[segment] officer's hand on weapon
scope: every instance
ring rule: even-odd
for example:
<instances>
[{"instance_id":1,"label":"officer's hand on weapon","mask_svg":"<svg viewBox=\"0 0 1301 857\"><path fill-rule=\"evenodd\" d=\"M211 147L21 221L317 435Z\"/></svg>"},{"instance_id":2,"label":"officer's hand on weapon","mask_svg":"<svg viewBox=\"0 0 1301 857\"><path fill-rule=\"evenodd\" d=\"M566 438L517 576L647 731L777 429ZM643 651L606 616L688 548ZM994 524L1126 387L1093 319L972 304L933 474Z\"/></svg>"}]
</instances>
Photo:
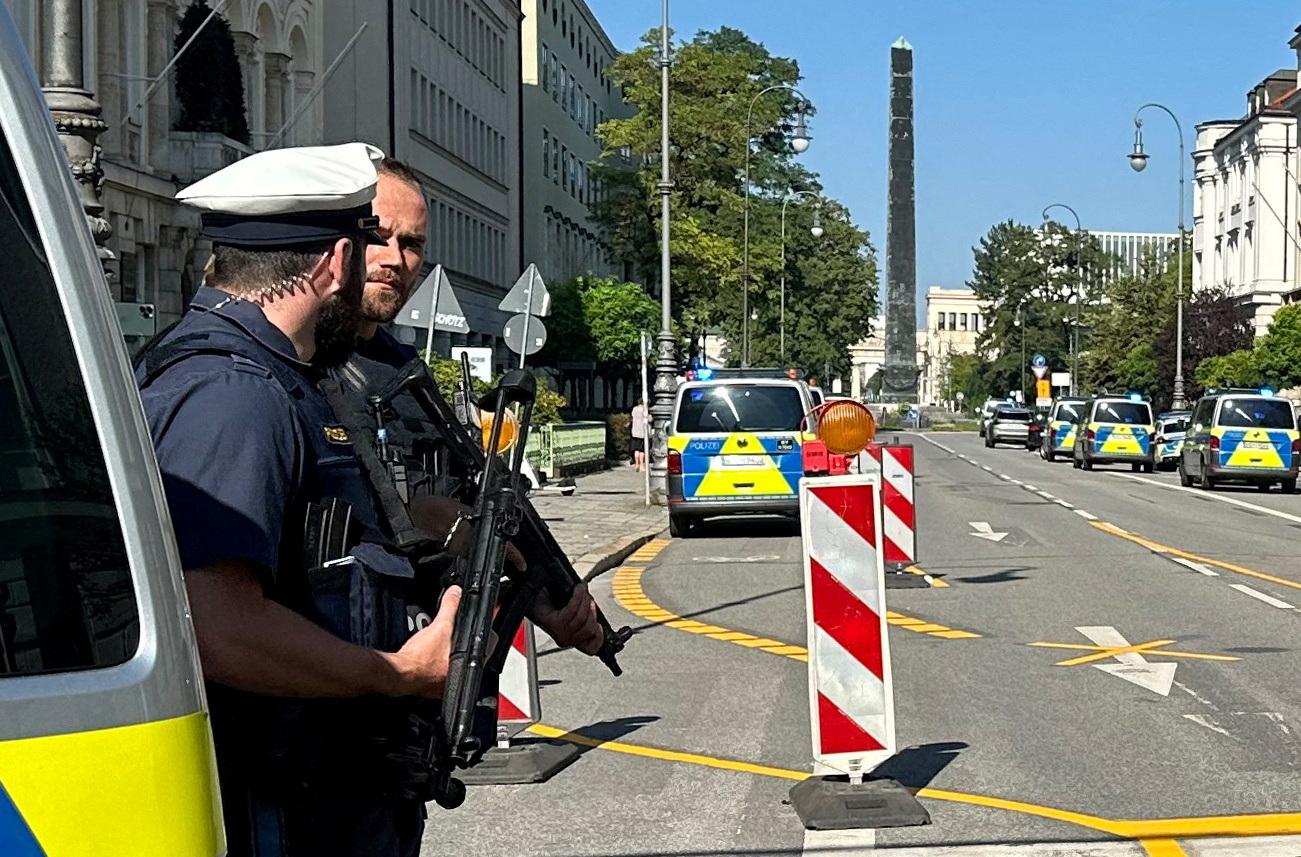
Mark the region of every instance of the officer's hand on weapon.
<instances>
[{"instance_id":1,"label":"officer's hand on weapon","mask_svg":"<svg viewBox=\"0 0 1301 857\"><path fill-rule=\"evenodd\" d=\"M453 627L462 592L460 586L451 586L444 592L437 614L429 625L421 629L407 641L397 653L389 656L398 669L402 695L441 698L447 677Z\"/></svg>"},{"instance_id":2,"label":"officer's hand on weapon","mask_svg":"<svg viewBox=\"0 0 1301 857\"><path fill-rule=\"evenodd\" d=\"M529 612L530 618L550 636L561 647L572 647L592 656L600 650L604 637L604 632L597 618L597 607L585 584L579 583L574 589L568 604L558 610L552 606L548 595L544 591L534 602Z\"/></svg>"}]
</instances>

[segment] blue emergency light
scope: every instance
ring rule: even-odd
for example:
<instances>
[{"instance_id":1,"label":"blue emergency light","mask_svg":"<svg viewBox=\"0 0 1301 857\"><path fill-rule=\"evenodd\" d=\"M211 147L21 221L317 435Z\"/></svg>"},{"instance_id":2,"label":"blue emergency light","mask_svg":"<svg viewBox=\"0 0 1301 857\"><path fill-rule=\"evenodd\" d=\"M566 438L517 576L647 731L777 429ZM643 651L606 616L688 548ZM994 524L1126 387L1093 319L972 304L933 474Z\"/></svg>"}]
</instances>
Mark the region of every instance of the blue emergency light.
<instances>
[{"instance_id":1,"label":"blue emergency light","mask_svg":"<svg viewBox=\"0 0 1301 857\"><path fill-rule=\"evenodd\" d=\"M1142 402L1142 395L1136 392L1132 392L1127 396L1131 401L1138 402Z\"/></svg>"},{"instance_id":2,"label":"blue emergency light","mask_svg":"<svg viewBox=\"0 0 1301 857\"><path fill-rule=\"evenodd\" d=\"M1268 387L1262 387L1259 392L1262 396L1266 397L1270 397L1274 396L1274 390Z\"/></svg>"},{"instance_id":3,"label":"blue emergency light","mask_svg":"<svg viewBox=\"0 0 1301 857\"><path fill-rule=\"evenodd\" d=\"M695 379L699 381L707 381L712 380L715 371L711 368L705 367L700 367L695 370Z\"/></svg>"}]
</instances>

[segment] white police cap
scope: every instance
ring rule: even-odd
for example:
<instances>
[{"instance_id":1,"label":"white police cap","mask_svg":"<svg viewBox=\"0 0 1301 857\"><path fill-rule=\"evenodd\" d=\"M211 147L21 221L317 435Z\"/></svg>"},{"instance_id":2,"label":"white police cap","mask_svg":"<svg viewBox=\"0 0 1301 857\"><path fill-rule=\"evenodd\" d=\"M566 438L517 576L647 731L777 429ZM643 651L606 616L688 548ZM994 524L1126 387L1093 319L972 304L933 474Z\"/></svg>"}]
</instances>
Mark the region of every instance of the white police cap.
<instances>
[{"instance_id":1,"label":"white police cap","mask_svg":"<svg viewBox=\"0 0 1301 857\"><path fill-rule=\"evenodd\" d=\"M377 180L376 164L385 157L381 150L364 142L327 146L295 147L258 152L240 160L179 191L176 200L200 209L204 235L217 243L254 247L315 243L362 233L369 242L384 243L375 230L379 226L371 207Z\"/></svg>"}]
</instances>

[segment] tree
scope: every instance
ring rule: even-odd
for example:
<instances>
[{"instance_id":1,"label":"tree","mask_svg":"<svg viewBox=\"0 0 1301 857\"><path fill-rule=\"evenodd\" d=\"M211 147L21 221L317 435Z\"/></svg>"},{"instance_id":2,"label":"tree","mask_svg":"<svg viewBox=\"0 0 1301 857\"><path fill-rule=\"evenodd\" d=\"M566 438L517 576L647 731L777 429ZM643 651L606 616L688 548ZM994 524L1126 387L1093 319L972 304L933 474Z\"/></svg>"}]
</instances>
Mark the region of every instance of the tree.
<instances>
[{"instance_id":1,"label":"tree","mask_svg":"<svg viewBox=\"0 0 1301 857\"><path fill-rule=\"evenodd\" d=\"M181 109L175 128L180 131L216 132L246 144L251 141L246 116L242 73L238 61L229 23L223 16L218 15L202 29L192 45L181 55L176 67L176 90ZM174 50L178 52L212 13L204 0L195 0L184 12L174 42Z\"/></svg>"},{"instance_id":2,"label":"tree","mask_svg":"<svg viewBox=\"0 0 1301 857\"><path fill-rule=\"evenodd\" d=\"M1202 389L1226 386L1233 387L1258 386L1260 378L1259 371L1254 363L1255 353L1250 349L1243 349L1226 354L1204 358L1198 364L1195 371L1195 383Z\"/></svg>"},{"instance_id":3,"label":"tree","mask_svg":"<svg viewBox=\"0 0 1301 857\"><path fill-rule=\"evenodd\" d=\"M1273 319L1266 334L1259 340L1253 351L1252 364L1260 381L1277 389L1285 389L1301 385L1301 305L1289 305L1278 310Z\"/></svg>"},{"instance_id":4,"label":"tree","mask_svg":"<svg viewBox=\"0 0 1301 857\"><path fill-rule=\"evenodd\" d=\"M1028 388L1032 378L1022 360L1023 351L1027 362L1034 353L1045 355L1050 369L1069 369L1071 323L1074 319L1072 302L1078 289L1075 235L1051 223L1043 233L1011 220L994 225L973 251L974 265L969 287L990 307L976 349L984 365L982 382L987 389L998 392ZM1081 245L1079 262L1086 271L1099 271L1102 255L1092 238Z\"/></svg>"},{"instance_id":5,"label":"tree","mask_svg":"<svg viewBox=\"0 0 1301 857\"><path fill-rule=\"evenodd\" d=\"M1114 276L1104 289L1105 301L1088 308L1085 314L1086 335L1082 358L1082 389L1089 393L1141 391L1150 395L1159 403L1168 401L1168 394L1158 387L1163 357L1156 344L1160 333L1174 316L1175 298L1175 280L1173 271L1165 271L1163 259L1150 253L1141 263L1137 274Z\"/></svg>"},{"instance_id":6,"label":"tree","mask_svg":"<svg viewBox=\"0 0 1301 857\"><path fill-rule=\"evenodd\" d=\"M983 377L983 364L976 354L949 353L945 358L941 371L943 382L941 388L941 397L946 401L956 401L959 393L963 395L963 408L968 411L978 407L989 394L989 389L985 384Z\"/></svg>"},{"instance_id":7,"label":"tree","mask_svg":"<svg viewBox=\"0 0 1301 857\"><path fill-rule=\"evenodd\" d=\"M1243 312L1236 300L1225 287L1207 287L1194 293L1184 306L1184 333L1183 366L1186 398L1191 402L1200 396L1204 389L1198 378L1197 367L1205 359L1228 354L1238 350L1250 350L1253 343L1253 329L1250 316ZM1157 383L1152 391L1153 397L1163 402L1170 401L1173 394L1173 380L1176 364L1176 319L1172 311L1156 341L1158 365ZM1185 284L1189 281L1192 254L1187 254Z\"/></svg>"},{"instance_id":8,"label":"tree","mask_svg":"<svg viewBox=\"0 0 1301 857\"><path fill-rule=\"evenodd\" d=\"M817 177L793 162L787 136L796 114L796 96L781 88L753 101L765 87L796 85L801 78L796 62L777 56L735 29L700 33L675 51L673 96L670 103L671 165L673 175L671 243L674 317L694 349L704 331L719 328L735 352L741 342L744 191L743 174L747 148L746 113L754 101L750 215L750 307L757 317L750 323L752 362L775 362L778 350L781 200L794 188L818 190ZM866 335L876 307L874 251L865 232L854 227L844 207L824 199L825 236L814 245L807 231L812 214L810 204L789 206L787 217L787 354L821 371L825 365L845 367L849 345ZM648 283L658 278L660 109L659 72L653 62L658 29L645 35L642 47L619 58L608 73L637 111L630 117L606 121L600 128L604 156L594 171L607 190L594 215L609 237L614 255L631 261Z\"/></svg>"},{"instance_id":9,"label":"tree","mask_svg":"<svg viewBox=\"0 0 1301 857\"><path fill-rule=\"evenodd\" d=\"M603 367L626 371L635 368L639 364L641 333L654 331L659 327L660 309L657 303L648 297L640 286L613 278L579 277L561 284L553 290L553 315L547 320L550 333L547 345L540 356L541 362L579 361L596 363Z\"/></svg>"}]
</instances>

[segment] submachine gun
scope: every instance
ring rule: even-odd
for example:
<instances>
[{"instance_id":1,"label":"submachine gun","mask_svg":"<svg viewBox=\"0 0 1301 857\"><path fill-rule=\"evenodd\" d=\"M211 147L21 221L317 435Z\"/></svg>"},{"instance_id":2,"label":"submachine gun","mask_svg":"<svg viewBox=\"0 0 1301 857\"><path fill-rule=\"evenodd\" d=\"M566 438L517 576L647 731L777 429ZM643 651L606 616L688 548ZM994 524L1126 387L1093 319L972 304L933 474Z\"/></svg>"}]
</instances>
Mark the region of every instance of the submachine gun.
<instances>
[{"instance_id":1,"label":"submachine gun","mask_svg":"<svg viewBox=\"0 0 1301 857\"><path fill-rule=\"evenodd\" d=\"M467 561L458 564L449 582L462 587L440 717L421 751L423 764L410 769L426 772L408 785L411 794L452 809L464 801L464 785L452 776L455 769L473 766L492 743L495 733L497 698L496 685L511 644L531 602L544 591L557 609L568 603L580 577L520 487L520 476L536 394L535 376L522 369L508 371L497 386L477 403L477 408L493 414L487 450L499 450L510 407L518 405L517 434L507 458L487 453L470 431L471 425L477 430L468 361L463 359L457 409L452 407L441 394L426 363L417 358L404 366L382 389L367 398L367 406L377 424L380 455L387 457L385 428L395 400L404 394L414 401L443 446L447 461L455 464L462 476L458 494L474 508L456 523L473 525L473 543ZM616 657L631 635L631 628L614 629L597 609L604 640L597 655L616 677L622 673ZM504 570L508 541L516 545L528 566L523 575Z\"/></svg>"}]
</instances>

